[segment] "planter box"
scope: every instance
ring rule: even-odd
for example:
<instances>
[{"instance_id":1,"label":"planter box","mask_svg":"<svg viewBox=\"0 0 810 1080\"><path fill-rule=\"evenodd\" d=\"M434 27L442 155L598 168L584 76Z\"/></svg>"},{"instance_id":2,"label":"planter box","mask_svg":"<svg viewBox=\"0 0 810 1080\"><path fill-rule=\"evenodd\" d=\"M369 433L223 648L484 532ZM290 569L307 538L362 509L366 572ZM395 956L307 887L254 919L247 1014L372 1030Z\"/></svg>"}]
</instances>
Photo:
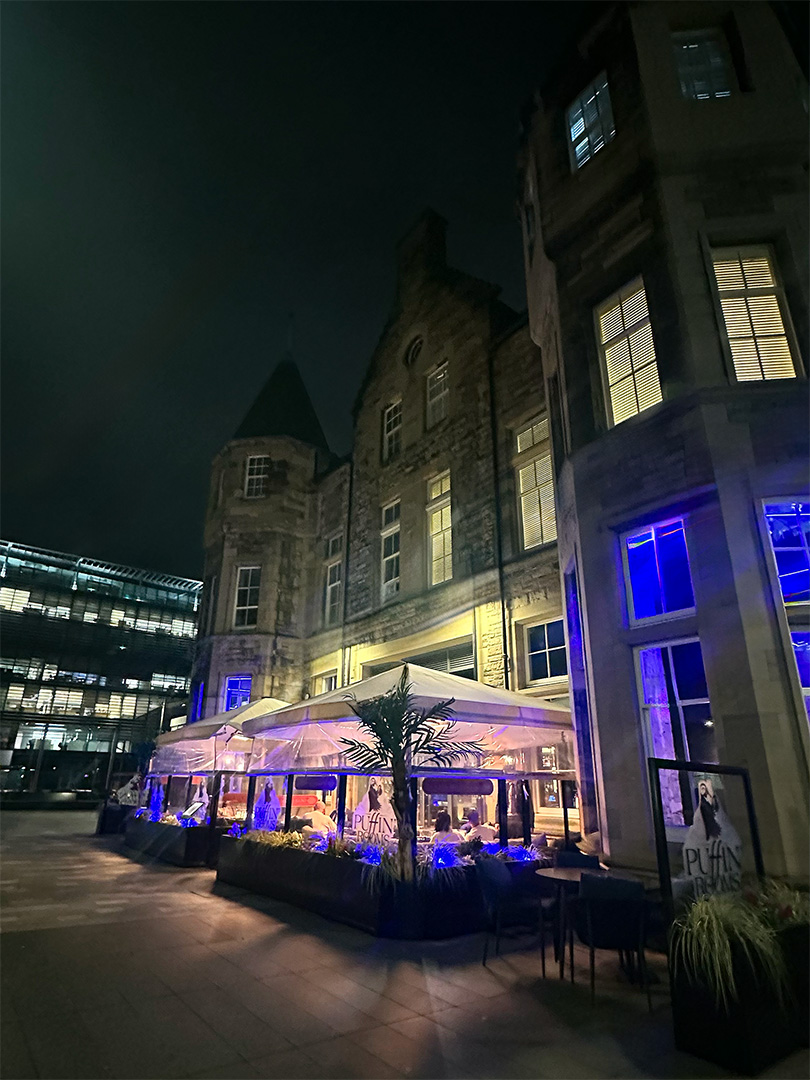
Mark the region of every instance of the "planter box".
<instances>
[{"instance_id":1,"label":"planter box","mask_svg":"<svg viewBox=\"0 0 810 1080\"><path fill-rule=\"evenodd\" d=\"M365 864L349 858L338 858L291 848L273 848L258 842L224 836L221 841L217 873L218 880L295 905L378 936L409 940L442 939L475 932L484 928L483 904L474 867L460 869L454 885L439 877L434 882L418 887L394 882L386 883L378 893L372 893L364 879Z\"/></svg>"},{"instance_id":2,"label":"planter box","mask_svg":"<svg viewBox=\"0 0 810 1080\"><path fill-rule=\"evenodd\" d=\"M196 867L214 864L220 834L216 831L213 835L207 826L183 827L151 821L143 817L130 816L126 820L124 828L124 842L126 846L172 864L185 867Z\"/></svg>"},{"instance_id":3,"label":"planter box","mask_svg":"<svg viewBox=\"0 0 810 1080\"><path fill-rule=\"evenodd\" d=\"M738 991L738 1000L731 1002L727 1013L719 1009L712 994L701 984L693 983L681 970L675 974L672 984L672 1001L675 1041L677 1049L715 1063L734 1073L753 1076L786 1057L800 1046L794 1008L786 1008L777 1002L773 993L763 987L748 965L738 954L734 956L735 979Z\"/></svg>"},{"instance_id":4,"label":"planter box","mask_svg":"<svg viewBox=\"0 0 810 1080\"><path fill-rule=\"evenodd\" d=\"M117 803L109 803L103 802L99 809L96 831L96 835L103 835L123 832L125 822L129 816L133 814L137 808L133 805L124 805Z\"/></svg>"},{"instance_id":5,"label":"planter box","mask_svg":"<svg viewBox=\"0 0 810 1080\"><path fill-rule=\"evenodd\" d=\"M810 1040L810 924L797 924L780 931L779 935L793 999L790 1004L793 1028L798 1045L807 1047Z\"/></svg>"}]
</instances>

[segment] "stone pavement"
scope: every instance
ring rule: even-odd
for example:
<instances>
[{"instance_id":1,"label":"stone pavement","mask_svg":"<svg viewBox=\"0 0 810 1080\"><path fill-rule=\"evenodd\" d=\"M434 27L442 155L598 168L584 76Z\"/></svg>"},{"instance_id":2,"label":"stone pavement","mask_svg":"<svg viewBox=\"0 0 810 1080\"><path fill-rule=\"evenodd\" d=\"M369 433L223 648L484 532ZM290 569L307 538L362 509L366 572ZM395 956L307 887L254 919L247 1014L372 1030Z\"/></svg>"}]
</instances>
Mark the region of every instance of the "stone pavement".
<instances>
[{"instance_id":1,"label":"stone pavement","mask_svg":"<svg viewBox=\"0 0 810 1080\"><path fill-rule=\"evenodd\" d=\"M649 1016L643 994L619 980L618 964L609 956L599 962L597 1006L589 1004L586 952L577 950L578 984L562 983L552 972L542 981L537 950L511 951L481 968L481 935L443 943L418 944L383 941L237 889L216 888L211 870L184 870L124 856L118 837L94 838L94 816L79 812L25 811L0 815L0 988L0 1076L13 1080L25 1078L243 1078L480 1078L723 1077L724 1071L673 1050L663 957L651 958L661 981L654 989L654 1013ZM784 1062L766 1075L785 1078L809 1076L806 1052Z\"/></svg>"}]
</instances>

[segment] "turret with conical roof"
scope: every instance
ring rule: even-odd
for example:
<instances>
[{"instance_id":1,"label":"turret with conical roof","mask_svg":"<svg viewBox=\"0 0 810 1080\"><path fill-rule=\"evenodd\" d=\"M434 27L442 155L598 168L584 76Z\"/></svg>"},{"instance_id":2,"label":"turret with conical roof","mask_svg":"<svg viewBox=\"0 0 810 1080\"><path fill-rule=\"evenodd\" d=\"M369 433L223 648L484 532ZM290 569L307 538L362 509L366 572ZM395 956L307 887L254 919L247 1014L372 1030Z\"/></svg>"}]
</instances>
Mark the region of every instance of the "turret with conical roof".
<instances>
[{"instance_id":1,"label":"turret with conical roof","mask_svg":"<svg viewBox=\"0 0 810 1080\"><path fill-rule=\"evenodd\" d=\"M275 436L291 437L315 447L328 450L328 445L313 405L297 365L290 355L286 355L277 365L241 422L234 435L234 439Z\"/></svg>"}]
</instances>

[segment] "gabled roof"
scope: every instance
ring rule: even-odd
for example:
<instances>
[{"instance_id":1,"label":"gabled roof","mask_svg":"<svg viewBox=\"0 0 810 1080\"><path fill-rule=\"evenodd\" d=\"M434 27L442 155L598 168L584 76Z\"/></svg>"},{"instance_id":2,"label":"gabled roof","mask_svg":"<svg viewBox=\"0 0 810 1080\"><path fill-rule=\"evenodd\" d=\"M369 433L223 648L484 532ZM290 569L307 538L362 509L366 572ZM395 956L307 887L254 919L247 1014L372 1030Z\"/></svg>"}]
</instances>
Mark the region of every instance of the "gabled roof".
<instances>
[{"instance_id":1,"label":"gabled roof","mask_svg":"<svg viewBox=\"0 0 810 1080\"><path fill-rule=\"evenodd\" d=\"M270 436L288 436L310 445L328 450L328 445L313 405L296 364L290 357L285 357L277 365L245 416L234 435L235 439Z\"/></svg>"}]
</instances>

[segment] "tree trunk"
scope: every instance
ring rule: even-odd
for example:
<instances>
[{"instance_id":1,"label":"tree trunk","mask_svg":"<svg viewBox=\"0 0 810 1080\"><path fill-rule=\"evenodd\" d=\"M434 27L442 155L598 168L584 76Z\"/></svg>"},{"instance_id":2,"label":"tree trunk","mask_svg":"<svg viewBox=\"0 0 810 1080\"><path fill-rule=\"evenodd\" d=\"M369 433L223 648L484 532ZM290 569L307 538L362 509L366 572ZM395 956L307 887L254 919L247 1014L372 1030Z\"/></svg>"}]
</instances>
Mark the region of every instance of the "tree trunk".
<instances>
[{"instance_id":1,"label":"tree trunk","mask_svg":"<svg viewBox=\"0 0 810 1080\"><path fill-rule=\"evenodd\" d=\"M413 881L414 874L412 840L413 832L411 821L411 797L407 765L404 760L393 763L393 807L397 821L398 831L398 862L401 881Z\"/></svg>"}]
</instances>

